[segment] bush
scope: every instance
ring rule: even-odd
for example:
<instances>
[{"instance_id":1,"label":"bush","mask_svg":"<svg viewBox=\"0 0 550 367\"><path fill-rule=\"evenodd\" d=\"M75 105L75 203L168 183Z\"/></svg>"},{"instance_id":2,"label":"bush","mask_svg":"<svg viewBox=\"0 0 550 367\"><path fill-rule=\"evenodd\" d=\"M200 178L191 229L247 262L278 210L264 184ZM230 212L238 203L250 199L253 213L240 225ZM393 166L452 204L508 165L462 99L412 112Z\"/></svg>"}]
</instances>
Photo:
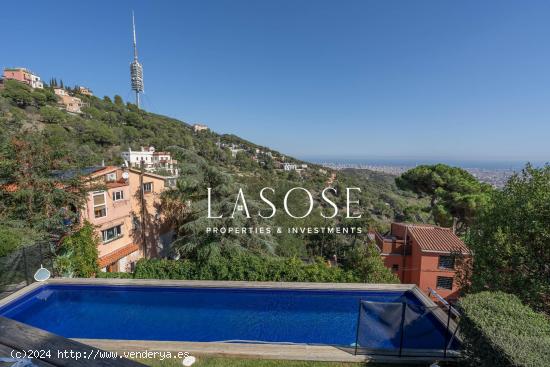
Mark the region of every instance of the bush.
<instances>
[{"instance_id":1,"label":"bush","mask_svg":"<svg viewBox=\"0 0 550 367\"><path fill-rule=\"evenodd\" d=\"M352 272L333 267L328 267L322 260L318 260L311 264L307 264L296 258L287 259L271 257L262 257L244 252L236 254L219 256L210 259L205 263L196 263L189 260L143 259L137 262L134 277L142 279L175 279L200 280L263 281L314 282L358 282L359 278Z\"/></svg>"},{"instance_id":2,"label":"bush","mask_svg":"<svg viewBox=\"0 0 550 367\"><path fill-rule=\"evenodd\" d=\"M55 123L61 123L65 121L66 120L66 116L64 112L55 107L49 106L44 106L40 108L40 113L44 122L52 124Z\"/></svg>"},{"instance_id":3,"label":"bush","mask_svg":"<svg viewBox=\"0 0 550 367\"><path fill-rule=\"evenodd\" d=\"M399 283L398 277L387 268L384 264L377 249L376 249L374 244L369 244L366 246L357 246L350 252L349 259L349 266L357 275L360 281L366 283Z\"/></svg>"},{"instance_id":4,"label":"bush","mask_svg":"<svg viewBox=\"0 0 550 367\"><path fill-rule=\"evenodd\" d=\"M13 230L5 227L0 227L0 257L5 256L13 251L20 246L22 241L20 236Z\"/></svg>"},{"instance_id":5,"label":"bush","mask_svg":"<svg viewBox=\"0 0 550 367\"><path fill-rule=\"evenodd\" d=\"M101 271L96 274L97 279L98 278L111 278L128 279L133 278L133 274L132 273L120 272L103 272Z\"/></svg>"},{"instance_id":6,"label":"bush","mask_svg":"<svg viewBox=\"0 0 550 367\"><path fill-rule=\"evenodd\" d=\"M32 105L34 101L31 92L32 92L31 88L27 85L14 80L4 80L4 89L0 93L0 95L6 98L19 107L25 108L24 107Z\"/></svg>"},{"instance_id":7,"label":"bush","mask_svg":"<svg viewBox=\"0 0 550 367\"><path fill-rule=\"evenodd\" d=\"M513 295L501 292L490 292L486 291L466 296L460 302L460 306L463 312L460 327L464 340L464 355L466 363L473 366L514 366L545 367L550 366L550 321L544 314L536 312L521 303L520 299Z\"/></svg>"},{"instance_id":8,"label":"bush","mask_svg":"<svg viewBox=\"0 0 550 367\"><path fill-rule=\"evenodd\" d=\"M93 225L86 221L83 226L77 231L68 236L63 239L54 265L57 272L64 276L73 277L90 277L99 271L98 260L98 252L97 247L99 243L99 239L95 233Z\"/></svg>"}]
</instances>

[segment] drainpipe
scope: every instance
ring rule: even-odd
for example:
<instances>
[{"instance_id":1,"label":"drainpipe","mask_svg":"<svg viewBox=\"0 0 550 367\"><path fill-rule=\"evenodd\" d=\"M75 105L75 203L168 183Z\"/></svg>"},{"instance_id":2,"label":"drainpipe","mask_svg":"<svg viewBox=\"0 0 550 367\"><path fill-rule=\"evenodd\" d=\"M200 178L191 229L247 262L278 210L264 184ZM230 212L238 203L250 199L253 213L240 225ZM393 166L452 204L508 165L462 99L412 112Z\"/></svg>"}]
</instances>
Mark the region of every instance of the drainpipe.
<instances>
[{"instance_id":1,"label":"drainpipe","mask_svg":"<svg viewBox=\"0 0 550 367\"><path fill-rule=\"evenodd\" d=\"M403 248L402 267L401 271L402 275L401 279L402 279L403 283L405 280L404 276L405 274L405 269L406 253L406 249L408 237L408 226L405 226L405 231Z\"/></svg>"},{"instance_id":2,"label":"drainpipe","mask_svg":"<svg viewBox=\"0 0 550 367\"><path fill-rule=\"evenodd\" d=\"M142 240L143 252L144 258L147 258L146 235L145 220L145 208L144 185L143 179L144 167L144 162L145 161L141 160L140 165L140 184L141 218L141 224Z\"/></svg>"},{"instance_id":3,"label":"drainpipe","mask_svg":"<svg viewBox=\"0 0 550 367\"><path fill-rule=\"evenodd\" d=\"M453 221L452 230L453 234L456 234L456 228L458 219L457 217L453 217Z\"/></svg>"}]
</instances>

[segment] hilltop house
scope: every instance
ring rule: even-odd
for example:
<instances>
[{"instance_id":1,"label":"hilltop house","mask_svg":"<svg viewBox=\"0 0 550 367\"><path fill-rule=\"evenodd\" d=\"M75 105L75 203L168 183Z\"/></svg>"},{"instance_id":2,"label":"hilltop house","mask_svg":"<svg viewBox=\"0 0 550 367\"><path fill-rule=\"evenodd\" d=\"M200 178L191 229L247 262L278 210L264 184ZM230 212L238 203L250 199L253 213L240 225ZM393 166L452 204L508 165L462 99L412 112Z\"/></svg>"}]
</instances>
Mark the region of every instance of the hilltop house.
<instances>
[{"instance_id":1,"label":"hilltop house","mask_svg":"<svg viewBox=\"0 0 550 367\"><path fill-rule=\"evenodd\" d=\"M85 205L81 212L81 220L88 220L96 229L101 242L98 249L99 253L99 265L102 271L113 272L127 272L133 270L134 263L141 258L157 256L160 247L160 237L170 229L162 227L162 218L158 212L160 201L160 195L165 188L164 178L153 174L124 169L114 166L88 168L84 172L89 184L100 186L101 190L89 191Z\"/></svg>"},{"instance_id":2,"label":"hilltop house","mask_svg":"<svg viewBox=\"0 0 550 367\"><path fill-rule=\"evenodd\" d=\"M430 289L434 290L445 299L452 300L457 299L460 285L456 277L457 273L462 267L467 265L471 258L471 254L468 248L459 237L455 235L451 229L432 225L420 224L392 223L390 231L385 234L375 233L375 240L385 264L389 268L398 276L402 283L409 283L416 284L423 291L427 293Z\"/></svg>"},{"instance_id":3,"label":"hilltop house","mask_svg":"<svg viewBox=\"0 0 550 367\"><path fill-rule=\"evenodd\" d=\"M201 124L196 124L192 125L192 126L195 133L208 130L209 129L207 125Z\"/></svg>"},{"instance_id":4,"label":"hilltop house","mask_svg":"<svg viewBox=\"0 0 550 367\"><path fill-rule=\"evenodd\" d=\"M7 80L16 80L26 84L33 88L37 88L42 89L43 87L43 83L40 77L32 72L25 68L4 68L3 78Z\"/></svg>"},{"instance_id":5,"label":"hilltop house","mask_svg":"<svg viewBox=\"0 0 550 367\"><path fill-rule=\"evenodd\" d=\"M93 95L92 91L88 88L81 86L78 87L78 92L83 95L89 96L93 96Z\"/></svg>"},{"instance_id":6,"label":"hilltop house","mask_svg":"<svg viewBox=\"0 0 550 367\"><path fill-rule=\"evenodd\" d=\"M80 98L69 95L69 94L65 89L61 88L54 88L54 93L60 98L59 102L65 109L68 112L80 114L81 113L81 108L85 105Z\"/></svg>"},{"instance_id":7,"label":"hilltop house","mask_svg":"<svg viewBox=\"0 0 550 367\"><path fill-rule=\"evenodd\" d=\"M172 160L170 152L155 151L155 147L150 147L141 147L139 151L134 151L130 149L127 151L121 153L122 158L124 159L128 167L140 168L143 162L144 170L151 173L166 173L170 177L175 178L180 174L177 165L177 160Z\"/></svg>"}]
</instances>

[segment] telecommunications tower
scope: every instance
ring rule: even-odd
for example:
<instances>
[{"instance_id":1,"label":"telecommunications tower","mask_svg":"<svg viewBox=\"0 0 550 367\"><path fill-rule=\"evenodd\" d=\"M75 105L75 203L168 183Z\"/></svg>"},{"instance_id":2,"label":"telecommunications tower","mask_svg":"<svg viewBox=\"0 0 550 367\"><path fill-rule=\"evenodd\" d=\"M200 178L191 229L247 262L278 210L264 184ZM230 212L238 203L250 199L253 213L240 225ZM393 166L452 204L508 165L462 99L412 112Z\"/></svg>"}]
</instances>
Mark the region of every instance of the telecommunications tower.
<instances>
[{"instance_id":1,"label":"telecommunications tower","mask_svg":"<svg viewBox=\"0 0 550 367\"><path fill-rule=\"evenodd\" d=\"M133 43L134 57L133 61L130 65L131 79L131 88L135 93L136 98L135 101L138 108L140 107L140 93L143 93L144 89L143 84L143 68L138 59L136 39L136 34L134 16L134 12L132 12L133 38Z\"/></svg>"}]
</instances>

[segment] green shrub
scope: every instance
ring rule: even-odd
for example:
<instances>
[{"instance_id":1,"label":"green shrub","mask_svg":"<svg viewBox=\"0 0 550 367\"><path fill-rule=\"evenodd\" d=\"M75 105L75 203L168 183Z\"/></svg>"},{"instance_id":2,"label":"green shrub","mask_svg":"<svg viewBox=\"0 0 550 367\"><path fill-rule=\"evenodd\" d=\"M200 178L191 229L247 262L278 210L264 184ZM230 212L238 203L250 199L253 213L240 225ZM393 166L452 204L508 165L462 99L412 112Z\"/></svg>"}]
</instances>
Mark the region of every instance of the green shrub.
<instances>
[{"instance_id":1,"label":"green shrub","mask_svg":"<svg viewBox=\"0 0 550 367\"><path fill-rule=\"evenodd\" d=\"M15 105L19 107L24 107L32 105L34 101L31 93L32 89L27 85L14 80L4 80L4 89L0 93L0 95L6 98Z\"/></svg>"},{"instance_id":2,"label":"green shrub","mask_svg":"<svg viewBox=\"0 0 550 367\"><path fill-rule=\"evenodd\" d=\"M501 292L486 292L467 295L461 300L460 304L463 314L460 325L461 332L464 338L464 355L466 363L473 366L513 366L546 367L550 366L550 321L544 314L536 312L521 302L516 296Z\"/></svg>"},{"instance_id":3,"label":"green shrub","mask_svg":"<svg viewBox=\"0 0 550 367\"><path fill-rule=\"evenodd\" d=\"M311 282L356 282L360 281L355 273L326 265L322 260L318 260L311 264L307 264L296 258L261 257L243 252L235 254L228 254L210 259L204 263L196 263L189 260L145 259L138 261L134 277L142 279L176 279L199 280L264 281Z\"/></svg>"},{"instance_id":4,"label":"green shrub","mask_svg":"<svg viewBox=\"0 0 550 367\"><path fill-rule=\"evenodd\" d=\"M66 237L63 240L54 264L56 271L64 276L73 277L90 277L94 274L99 272L98 259L98 252L97 248L99 241L92 224L85 222L83 226L77 231Z\"/></svg>"},{"instance_id":5,"label":"green shrub","mask_svg":"<svg viewBox=\"0 0 550 367\"><path fill-rule=\"evenodd\" d=\"M132 273L120 272L101 272L101 271L96 274L97 279L98 278L114 278L129 279L133 278L133 274Z\"/></svg>"},{"instance_id":6,"label":"green shrub","mask_svg":"<svg viewBox=\"0 0 550 367\"><path fill-rule=\"evenodd\" d=\"M13 230L9 228L0 227L0 257L6 256L8 254L13 251L21 245L21 237Z\"/></svg>"},{"instance_id":7,"label":"green shrub","mask_svg":"<svg viewBox=\"0 0 550 367\"><path fill-rule=\"evenodd\" d=\"M47 105L40 108L40 113L44 122L52 124L55 123L61 123L65 121L66 119L66 114L62 111L55 107L49 106Z\"/></svg>"}]
</instances>

